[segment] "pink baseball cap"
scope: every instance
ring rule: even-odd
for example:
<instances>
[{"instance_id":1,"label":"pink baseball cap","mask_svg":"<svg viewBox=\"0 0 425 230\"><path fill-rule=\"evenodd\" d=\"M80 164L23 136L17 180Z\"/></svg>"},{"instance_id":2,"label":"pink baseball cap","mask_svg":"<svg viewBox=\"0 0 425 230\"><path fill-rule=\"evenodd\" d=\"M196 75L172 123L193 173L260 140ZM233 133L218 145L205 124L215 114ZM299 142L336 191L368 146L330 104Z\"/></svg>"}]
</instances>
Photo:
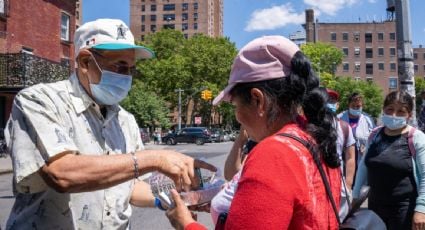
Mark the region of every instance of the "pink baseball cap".
<instances>
[{"instance_id":1,"label":"pink baseball cap","mask_svg":"<svg viewBox=\"0 0 425 230\"><path fill-rule=\"evenodd\" d=\"M294 43L288 39L282 36L265 36L253 40L242 48L234 60L228 83L225 89L213 100L214 106L222 101L230 101L230 95L229 93L236 84L241 83L255 82L280 78L287 76L291 73L291 62L292 58L297 51L299 51L299 47Z\"/></svg>"}]
</instances>

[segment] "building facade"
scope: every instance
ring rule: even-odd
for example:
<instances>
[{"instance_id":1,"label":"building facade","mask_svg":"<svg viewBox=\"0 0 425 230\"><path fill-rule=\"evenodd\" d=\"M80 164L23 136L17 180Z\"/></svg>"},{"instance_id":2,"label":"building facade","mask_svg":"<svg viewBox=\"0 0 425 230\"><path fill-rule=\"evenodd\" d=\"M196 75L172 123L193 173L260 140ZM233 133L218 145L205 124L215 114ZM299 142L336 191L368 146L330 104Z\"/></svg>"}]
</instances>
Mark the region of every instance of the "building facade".
<instances>
[{"instance_id":1,"label":"building facade","mask_svg":"<svg viewBox=\"0 0 425 230\"><path fill-rule=\"evenodd\" d=\"M145 35L156 32L163 28L167 28L181 30L185 37L187 38L200 33L213 37L223 36L223 0L130 0L130 28L137 40L144 40Z\"/></svg>"},{"instance_id":2,"label":"building facade","mask_svg":"<svg viewBox=\"0 0 425 230\"><path fill-rule=\"evenodd\" d=\"M341 49L345 55L342 64L336 67L335 72L335 76L350 76L357 80L361 80L372 81L381 86L385 94L391 91L398 89L397 53L396 24L393 18L383 21L362 22L354 23L320 23L314 20L314 14L313 10L306 10L306 23L304 27L306 31L307 42L314 42L318 41L332 44ZM415 57L415 76L424 76L425 60L424 48L414 48Z\"/></svg>"},{"instance_id":3,"label":"building facade","mask_svg":"<svg viewBox=\"0 0 425 230\"><path fill-rule=\"evenodd\" d=\"M76 26L75 27L76 0L53 0L49 1L39 0L33 0L29 1L25 0L6 0L0 2L0 124L0 128L4 127L10 113L11 106L15 95L19 90L32 85L43 82L51 82L63 79L68 77L74 65L74 53L73 38Z\"/></svg>"},{"instance_id":4,"label":"building facade","mask_svg":"<svg viewBox=\"0 0 425 230\"><path fill-rule=\"evenodd\" d=\"M289 35L289 39L299 46L300 46L304 44L306 44L306 35L305 31L297 31L294 33Z\"/></svg>"}]
</instances>

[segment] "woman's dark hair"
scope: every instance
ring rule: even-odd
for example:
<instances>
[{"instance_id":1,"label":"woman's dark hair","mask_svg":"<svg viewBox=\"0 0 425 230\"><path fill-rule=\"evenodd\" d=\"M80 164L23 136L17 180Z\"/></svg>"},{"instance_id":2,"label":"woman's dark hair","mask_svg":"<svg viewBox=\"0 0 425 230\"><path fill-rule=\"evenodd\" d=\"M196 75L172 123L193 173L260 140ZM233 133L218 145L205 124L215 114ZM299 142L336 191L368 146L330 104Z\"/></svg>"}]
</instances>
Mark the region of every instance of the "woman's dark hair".
<instances>
[{"instance_id":1,"label":"woman's dark hair","mask_svg":"<svg viewBox=\"0 0 425 230\"><path fill-rule=\"evenodd\" d=\"M336 144L337 136L334 124L335 115L327 109L326 104L328 97L326 90L319 89L319 80L312 69L310 62L301 51L298 51L291 60L291 72L288 76L276 79L238 84L231 90L230 95L240 97L244 103L251 103L251 98L250 89L256 88L262 91L266 96L269 105L268 110L268 121L272 122L282 117L283 114L290 117L295 122L298 115L298 109L301 105L308 121L306 128L307 132L314 137L324 160L329 167L334 168L339 167L340 164L338 155L336 151Z\"/></svg>"},{"instance_id":2,"label":"woman's dark hair","mask_svg":"<svg viewBox=\"0 0 425 230\"><path fill-rule=\"evenodd\" d=\"M346 99L348 99L348 103L349 103L353 102L357 100L361 100L363 99L362 95L358 92L354 92Z\"/></svg>"},{"instance_id":3,"label":"woman's dark hair","mask_svg":"<svg viewBox=\"0 0 425 230\"><path fill-rule=\"evenodd\" d=\"M384 108L389 105L397 102L403 104L407 109L409 113L413 111L413 105L414 101L412 97L406 92L400 91L395 91L390 93L386 96L386 97L384 101L383 108Z\"/></svg>"}]
</instances>

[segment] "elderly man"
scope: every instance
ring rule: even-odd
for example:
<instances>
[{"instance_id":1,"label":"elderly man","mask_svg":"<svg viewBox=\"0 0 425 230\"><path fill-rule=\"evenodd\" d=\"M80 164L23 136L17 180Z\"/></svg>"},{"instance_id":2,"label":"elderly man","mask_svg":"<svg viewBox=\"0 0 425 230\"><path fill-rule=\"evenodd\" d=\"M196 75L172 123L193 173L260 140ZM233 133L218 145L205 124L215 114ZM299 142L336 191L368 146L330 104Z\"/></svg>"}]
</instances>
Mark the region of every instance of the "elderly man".
<instances>
[{"instance_id":1,"label":"elderly man","mask_svg":"<svg viewBox=\"0 0 425 230\"><path fill-rule=\"evenodd\" d=\"M6 139L13 160L14 174L13 182L16 200L5 229L127 229L129 225L129 218L132 212L130 203L137 206L161 206L155 200L147 183L137 179L148 172L157 170L171 177L178 187L188 188L195 181L194 166L216 170L212 166L173 151L159 150L151 151L145 150L139 134L139 129L133 116L117 104L126 96L131 87L132 78L131 74L137 59L153 58L153 52L142 46L135 46L133 36L126 25L121 20L107 19L101 19L82 25L75 33L76 72L67 80L49 84L41 84L22 90L15 98L10 119L6 128Z\"/></svg>"}]
</instances>

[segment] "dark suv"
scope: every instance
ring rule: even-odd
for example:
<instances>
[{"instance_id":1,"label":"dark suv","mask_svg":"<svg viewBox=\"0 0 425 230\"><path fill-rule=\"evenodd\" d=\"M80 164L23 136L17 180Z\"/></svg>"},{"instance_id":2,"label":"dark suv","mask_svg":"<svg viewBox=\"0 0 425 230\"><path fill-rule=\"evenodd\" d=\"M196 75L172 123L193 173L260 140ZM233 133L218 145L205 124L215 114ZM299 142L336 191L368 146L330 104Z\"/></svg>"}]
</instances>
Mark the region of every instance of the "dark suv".
<instances>
[{"instance_id":1,"label":"dark suv","mask_svg":"<svg viewBox=\"0 0 425 230\"><path fill-rule=\"evenodd\" d=\"M195 143L198 145L202 145L207 142L211 142L211 134L208 128L202 127L188 127L187 128L183 128L180 132L176 133L172 133L165 136L162 139L163 142L169 145L175 145L178 143Z\"/></svg>"}]
</instances>

